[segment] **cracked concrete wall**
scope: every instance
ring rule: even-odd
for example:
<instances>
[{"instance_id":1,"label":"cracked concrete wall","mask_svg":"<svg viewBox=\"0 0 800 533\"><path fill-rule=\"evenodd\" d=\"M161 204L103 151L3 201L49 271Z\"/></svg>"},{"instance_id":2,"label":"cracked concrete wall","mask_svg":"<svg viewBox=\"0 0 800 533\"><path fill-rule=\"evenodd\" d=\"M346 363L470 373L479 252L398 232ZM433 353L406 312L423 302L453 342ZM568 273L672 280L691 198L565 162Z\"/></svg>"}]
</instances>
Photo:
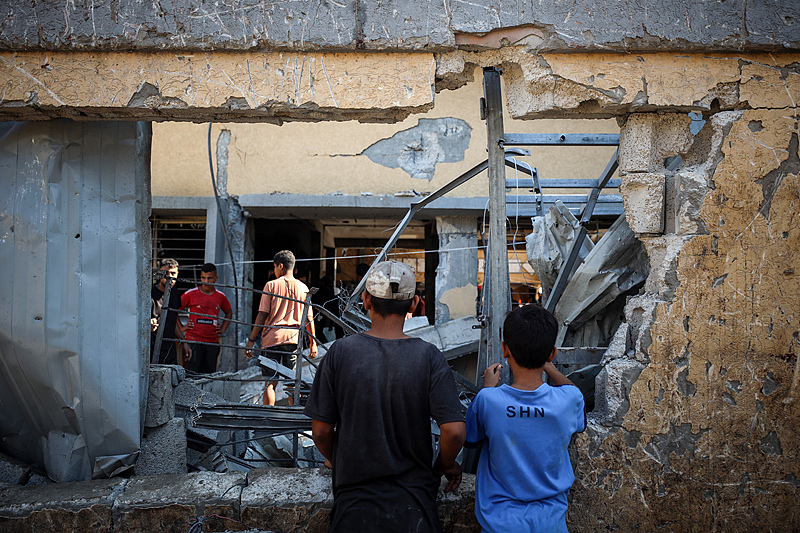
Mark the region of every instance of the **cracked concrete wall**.
<instances>
[{"instance_id":1,"label":"cracked concrete wall","mask_svg":"<svg viewBox=\"0 0 800 533\"><path fill-rule=\"evenodd\" d=\"M796 504L800 491L798 388L800 384L798 362L800 322L798 266L800 202L800 155L798 151L798 77L794 58L775 57L772 66L741 58L739 78L730 94L737 98L709 105L703 130L692 137L685 112L631 114L622 126L620 152L621 188L629 220L648 251L652 271L641 294L628 300L625 311L627 320L608 349L597 384L598 398L587 432L579 436L572 452L577 472L569 515L571 531L596 531L600 529L694 531L752 531L752 523L769 532L800 528L800 516ZM681 156L682 166L670 171L665 164L671 156ZM677 101L676 94L655 95L651 83L649 96ZM658 91L672 90L676 85L665 82Z\"/></svg>"},{"instance_id":2,"label":"cracked concrete wall","mask_svg":"<svg viewBox=\"0 0 800 533\"><path fill-rule=\"evenodd\" d=\"M794 2L700 2L684 0L630 2L579 0L567 3L531 3L519 1L479 0L475 2L347 0L309 4L301 1L234 0L226 2L163 0L155 4L138 0L95 0L89 5L73 2L60 3L19 0L0 8L0 47L19 49L84 50L99 46L115 49L164 50L244 50L287 49L446 50L458 45L480 48L500 46L504 43L522 43L536 49L563 50L567 49L632 51L657 49L692 50L712 48L722 50L779 49L799 43L800 7Z\"/></svg>"}]
</instances>

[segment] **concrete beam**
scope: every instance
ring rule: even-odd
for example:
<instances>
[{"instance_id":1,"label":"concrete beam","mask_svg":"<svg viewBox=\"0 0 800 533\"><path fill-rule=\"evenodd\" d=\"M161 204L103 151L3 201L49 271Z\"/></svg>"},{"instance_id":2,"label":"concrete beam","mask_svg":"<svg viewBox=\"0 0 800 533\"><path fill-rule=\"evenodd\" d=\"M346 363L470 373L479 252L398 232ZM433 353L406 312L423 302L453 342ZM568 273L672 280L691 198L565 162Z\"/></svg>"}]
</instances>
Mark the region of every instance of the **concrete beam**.
<instances>
[{"instance_id":1,"label":"concrete beam","mask_svg":"<svg viewBox=\"0 0 800 533\"><path fill-rule=\"evenodd\" d=\"M284 120L364 120L373 122L402 120L414 111L424 111L432 106L435 64L431 54L396 53L392 54L343 53L315 54L281 53L117 53L20 52L0 54L0 74L4 88L0 105L0 117L17 120L40 120L44 118L63 117L85 120L168 120L270 122L279 124Z\"/></svg>"},{"instance_id":2,"label":"concrete beam","mask_svg":"<svg viewBox=\"0 0 800 533\"><path fill-rule=\"evenodd\" d=\"M487 0L458 4L458 9L452 9L445 0L388 2L377 0L346 0L310 4L300 1L234 0L223 3L182 0L162 1L155 5L134 0L95 0L90 5L74 3L55 4L33 0L19 0L0 7L0 48L84 51L100 48L119 50L241 50L421 50L432 51L451 50L457 46L490 50L518 42L535 49L561 50L620 51L661 50L682 51L712 48L723 50L778 50L798 46L800 31L800 9L796 2L696 2L681 0L648 0L632 5L611 1L578 0L568 3L529 4Z\"/></svg>"}]
</instances>

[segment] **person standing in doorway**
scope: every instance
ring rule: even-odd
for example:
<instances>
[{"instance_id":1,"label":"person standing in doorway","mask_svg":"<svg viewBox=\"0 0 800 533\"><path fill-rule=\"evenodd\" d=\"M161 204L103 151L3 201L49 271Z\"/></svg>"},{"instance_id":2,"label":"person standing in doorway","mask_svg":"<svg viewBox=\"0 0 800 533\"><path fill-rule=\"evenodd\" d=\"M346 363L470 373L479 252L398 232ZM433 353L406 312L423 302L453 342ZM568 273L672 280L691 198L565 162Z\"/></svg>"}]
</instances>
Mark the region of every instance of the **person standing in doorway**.
<instances>
[{"instance_id":1,"label":"person standing in doorway","mask_svg":"<svg viewBox=\"0 0 800 533\"><path fill-rule=\"evenodd\" d=\"M217 368L220 346L198 343L219 343L219 337L223 335L229 326L232 315L232 309L227 297L213 286L218 280L217 270L214 264L206 263L202 266L200 277L201 285L184 293L181 298L181 308L188 308L190 315L190 322L194 325L186 332L186 337L192 344L192 353L186 360L186 369L200 373L214 373ZM221 310L224 314L224 319L220 321L219 314Z\"/></svg>"},{"instance_id":2,"label":"person standing in doorway","mask_svg":"<svg viewBox=\"0 0 800 533\"><path fill-rule=\"evenodd\" d=\"M165 258L159 261L159 269L164 275L151 287L151 364L170 364L175 365L179 364L176 341L166 340L173 336L181 341L185 340L178 318L178 310L181 306L181 299L174 282L179 273L179 264L175 259ZM170 292L164 332L160 349L157 355L155 343L157 336L157 332L164 304L163 300L166 291L167 283L170 283ZM191 354L191 349L185 344L185 350L187 354Z\"/></svg>"},{"instance_id":3,"label":"person standing in doorway","mask_svg":"<svg viewBox=\"0 0 800 533\"><path fill-rule=\"evenodd\" d=\"M273 352L278 351L283 353L266 353L269 358L290 369L295 369L300 327L302 320L304 302L309 290L305 284L294 277L295 257L290 250L281 250L273 256L275 279L266 283L261 297L258 314L246 345L245 355L249 358L253 357L252 347L261 335L261 345ZM267 381L263 399L264 405L275 405L275 391L278 381ZM312 312L309 307L306 329L315 337L315 330ZM310 358L316 357L317 349L314 339L309 337Z\"/></svg>"}]
</instances>

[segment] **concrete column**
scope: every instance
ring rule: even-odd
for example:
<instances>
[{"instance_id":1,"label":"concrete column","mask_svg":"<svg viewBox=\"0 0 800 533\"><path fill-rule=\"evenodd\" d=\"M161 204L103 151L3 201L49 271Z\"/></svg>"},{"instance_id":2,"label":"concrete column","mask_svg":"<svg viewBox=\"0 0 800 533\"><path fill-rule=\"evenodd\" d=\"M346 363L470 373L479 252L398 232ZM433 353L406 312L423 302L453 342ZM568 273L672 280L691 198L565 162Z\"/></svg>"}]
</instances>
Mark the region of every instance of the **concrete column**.
<instances>
[{"instance_id":1,"label":"concrete column","mask_svg":"<svg viewBox=\"0 0 800 533\"><path fill-rule=\"evenodd\" d=\"M477 294L478 246L476 218L472 217L437 217L436 222L439 241L439 265L436 271L436 284L435 323L439 324L453 319L475 315Z\"/></svg>"},{"instance_id":2,"label":"concrete column","mask_svg":"<svg viewBox=\"0 0 800 533\"><path fill-rule=\"evenodd\" d=\"M249 261L252 259L252 227L238 201L238 197L229 195L227 191L228 171L228 147L230 140L230 131L223 129L218 134L216 145L216 182L219 195L219 208L215 198L211 197L206 218L206 261L217 265L220 284L243 287L252 287L252 267ZM233 319L249 322L252 297L252 292L222 288L221 290L228 298L234 311ZM250 330L247 326L232 324L222 340L222 344L235 345L242 345ZM231 348L222 348L218 370L225 371L233 371L238 370L236 351ZM225 233L227 228L227 240Z\"/></svg>"}]
</instances>

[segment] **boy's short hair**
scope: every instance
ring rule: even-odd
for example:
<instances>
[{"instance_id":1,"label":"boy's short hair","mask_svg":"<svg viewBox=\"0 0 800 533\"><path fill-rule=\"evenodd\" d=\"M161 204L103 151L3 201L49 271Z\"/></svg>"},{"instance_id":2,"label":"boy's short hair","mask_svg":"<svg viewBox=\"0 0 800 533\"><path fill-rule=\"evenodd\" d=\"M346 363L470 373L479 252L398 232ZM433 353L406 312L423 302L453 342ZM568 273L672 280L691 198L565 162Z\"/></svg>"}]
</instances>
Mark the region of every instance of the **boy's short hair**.
<instances>
[{"instance_id":1,"label":"boy's short hair","mask_svg":"<svg viewBox=\"0 0 800 533\"><path fill-rule=\"evenodd\" d=\"M162 268L166 266L169 270L170 269L174 267L176 268L180 266L179 265L177 261L173 259L169 258L164 258L159 261L159 268Z\"/></svg>"},{"instance_id":2,"label":"boy's short hair","mask_svg":"<svg viewBox=\"0 0 800 533\"><path fill-rule=\"evenodd\" d=\"M216 266L212 263L204 263L201 268L201 272L208 273L216 273L217 271Z\"/></svg>"},{"instance_id":3,"label":"boy's short hair","mask_svg":"<svg viewBox=\"0 0 800 533\"><path fill-rule=\"evenodd\" d=\"M274 255L273 259L274 265L281 265L285 266L287 270L293 270L296 262L295 256L292 251L286 250L281 250Z\"/></svg>"},{"instance_id":4,"label":"boy's short hair","mask_svg":"<svg viewBox=\"0 0 800 533\"><path fill-rule=\"evenodd\" d=\"M414 299L402 300L388 299L376 297L371 294L371 300L374 311L383 317L390 315L406 315L410 309Z\"/></svg>"},{"instance_id":5,"label":"boy's short hair","mask_svg":"<svg viewBox=\"0 0 800 533\"><path fill-rule=\"evenodd\" d=\"M558 332L558 322L551 312L536 304L529 304L514 309L507 316L503 325L503 339L517 362L522 368L535 369L543 367L553 350Z\"/></svg>"}]
</instances>

